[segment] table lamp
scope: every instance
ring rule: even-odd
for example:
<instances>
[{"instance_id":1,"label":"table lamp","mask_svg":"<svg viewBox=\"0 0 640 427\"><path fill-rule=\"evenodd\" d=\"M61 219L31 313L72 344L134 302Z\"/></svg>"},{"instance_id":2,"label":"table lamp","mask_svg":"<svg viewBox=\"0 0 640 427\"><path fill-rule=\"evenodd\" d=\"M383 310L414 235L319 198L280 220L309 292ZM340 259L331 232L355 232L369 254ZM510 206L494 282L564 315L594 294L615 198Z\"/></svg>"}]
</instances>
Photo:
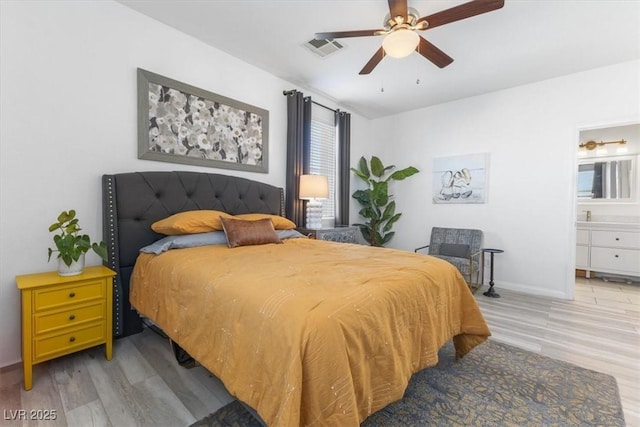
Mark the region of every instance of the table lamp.
<instances>
[{"instance_id":1,"label":"table lamp","mask_svg":"<svg viewBox=\"0 0 640 427\"><path fill-rule=\"evenodd\" d=\"M306 209L306 227L312 229L317 229L322 228L322 204L319 199L329 197L328 179L326 176L314 175L301 175L300 178L299 198L309 200Z\"/></svg>"}]
</instances>

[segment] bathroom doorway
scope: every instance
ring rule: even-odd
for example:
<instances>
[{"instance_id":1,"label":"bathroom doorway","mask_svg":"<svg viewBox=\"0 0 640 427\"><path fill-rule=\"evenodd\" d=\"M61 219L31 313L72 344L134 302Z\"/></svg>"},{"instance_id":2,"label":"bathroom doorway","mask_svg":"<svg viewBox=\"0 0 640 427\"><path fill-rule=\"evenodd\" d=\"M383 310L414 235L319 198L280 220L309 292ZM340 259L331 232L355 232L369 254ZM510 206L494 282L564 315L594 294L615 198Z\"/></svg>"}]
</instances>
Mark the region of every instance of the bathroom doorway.
<instances>
[{"instance_id":1,"label":"bathroom doorway","mask_svg":"<svg viewBox=\"0 0 640 427\"><path fill-rule=\"evenodd\" d=\"M640 123L631 123L579 130L576 175L575 183L576 219L575 265L576 277L582 276L586 279L600 278L604 280L625 282L640 281L640 212L639 190L640 186L639 162L640 146Z\"/></svg>"}]
</instances>

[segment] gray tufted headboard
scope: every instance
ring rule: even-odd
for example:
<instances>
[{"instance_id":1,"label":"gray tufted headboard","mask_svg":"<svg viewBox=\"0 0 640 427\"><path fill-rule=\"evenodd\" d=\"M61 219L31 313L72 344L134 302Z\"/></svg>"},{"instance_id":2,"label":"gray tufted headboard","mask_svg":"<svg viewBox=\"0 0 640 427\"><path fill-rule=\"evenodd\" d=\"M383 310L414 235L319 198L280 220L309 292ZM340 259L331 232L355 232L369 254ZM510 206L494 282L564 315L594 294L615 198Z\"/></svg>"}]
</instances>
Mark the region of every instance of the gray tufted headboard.
<instances>
[{"instance_id":1,"label":"gray tufted headboard","mask_svg":"<svg viewBox=\"0 0 640 427\"><path fill-rule=\"evenodd\" d=\"M140 332L143 324L136 311L129 305L129 280L140 248L150 244L164 236L153 232L150 227L154 222L179 212L206 209L225 211L231 214L251 213L255 212L284 215L284 193L282 188L242 178L224 175L184 171L170 172L139 172L103 175L103 236L108 248L108 260L105 264L117 273L114 279L113 308L114 336L121 337Z\"/></svg>"}]
</instances>

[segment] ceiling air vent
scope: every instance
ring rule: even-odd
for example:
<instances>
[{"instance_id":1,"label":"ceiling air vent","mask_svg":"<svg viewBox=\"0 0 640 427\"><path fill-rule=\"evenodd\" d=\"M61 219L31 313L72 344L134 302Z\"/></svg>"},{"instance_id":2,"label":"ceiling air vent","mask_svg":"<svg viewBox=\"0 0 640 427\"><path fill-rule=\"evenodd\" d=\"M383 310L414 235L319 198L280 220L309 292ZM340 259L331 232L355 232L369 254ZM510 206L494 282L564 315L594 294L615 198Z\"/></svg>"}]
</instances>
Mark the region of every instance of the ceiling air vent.
<instances>
[{"instance_id":1,"label":"ceiling air vent","mask_svg":"<svg viewBox=\"0 0 640 427\"><path fill-rule=\"evenodd\" d=\"M321 57L325 57L339 50L344 48L344 46L338 42L334 40L324 40L312 39L303 45L316 54Z\"/></svg>"}]
</instances>

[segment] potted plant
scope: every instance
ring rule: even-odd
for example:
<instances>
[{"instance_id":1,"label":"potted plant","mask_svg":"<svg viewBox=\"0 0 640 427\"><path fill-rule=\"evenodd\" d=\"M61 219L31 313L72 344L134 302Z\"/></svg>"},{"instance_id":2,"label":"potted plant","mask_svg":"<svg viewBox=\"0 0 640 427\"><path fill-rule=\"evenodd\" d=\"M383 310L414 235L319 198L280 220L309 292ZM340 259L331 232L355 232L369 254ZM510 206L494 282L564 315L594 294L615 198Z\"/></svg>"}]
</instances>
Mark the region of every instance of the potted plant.
<instances>
[{"instance_id":1,"label":"potted plant","mask_svg":"<svg viewBox=\"0 0 640 427\"><path fill-rule=\"evenodd\" d=\"M359 162L359 168L350 168L358 177L368 185L367 189L355 191L352 196L361 204L362 208L358 214L369 220L364 223L353 224L359 227L364 238L372 246L382 246L392 238L395 232L391 230L394 224L401 217L401 213L395 213L396 205L392 195L388 194L388 183L392 180L403 180L419 172L416 168L412 166L393 172L395 165L385 166L378 157L372 155L370 163L362 156Z\"/></svg>"},{"instance_id":2,"label":"potted plant","mask_svg":"<svg viewBox=\"0 0 640 427\"><path fill-rule=\"evenodd\" d=\"M85 254L91 249L103 260L107 261L107 248L105 242L101 241L92 243L88 234L80 234L81 229L79 225L75 210L62 211L57 218L57 221L49 226L49 231L59 233L54 235L53 240L57 249L48 248L48 260L50 261L54 252L58 252L58 273L63 276L69 276L81 274L84 268L84 262Z\"/></svg>"}]
</instances>

